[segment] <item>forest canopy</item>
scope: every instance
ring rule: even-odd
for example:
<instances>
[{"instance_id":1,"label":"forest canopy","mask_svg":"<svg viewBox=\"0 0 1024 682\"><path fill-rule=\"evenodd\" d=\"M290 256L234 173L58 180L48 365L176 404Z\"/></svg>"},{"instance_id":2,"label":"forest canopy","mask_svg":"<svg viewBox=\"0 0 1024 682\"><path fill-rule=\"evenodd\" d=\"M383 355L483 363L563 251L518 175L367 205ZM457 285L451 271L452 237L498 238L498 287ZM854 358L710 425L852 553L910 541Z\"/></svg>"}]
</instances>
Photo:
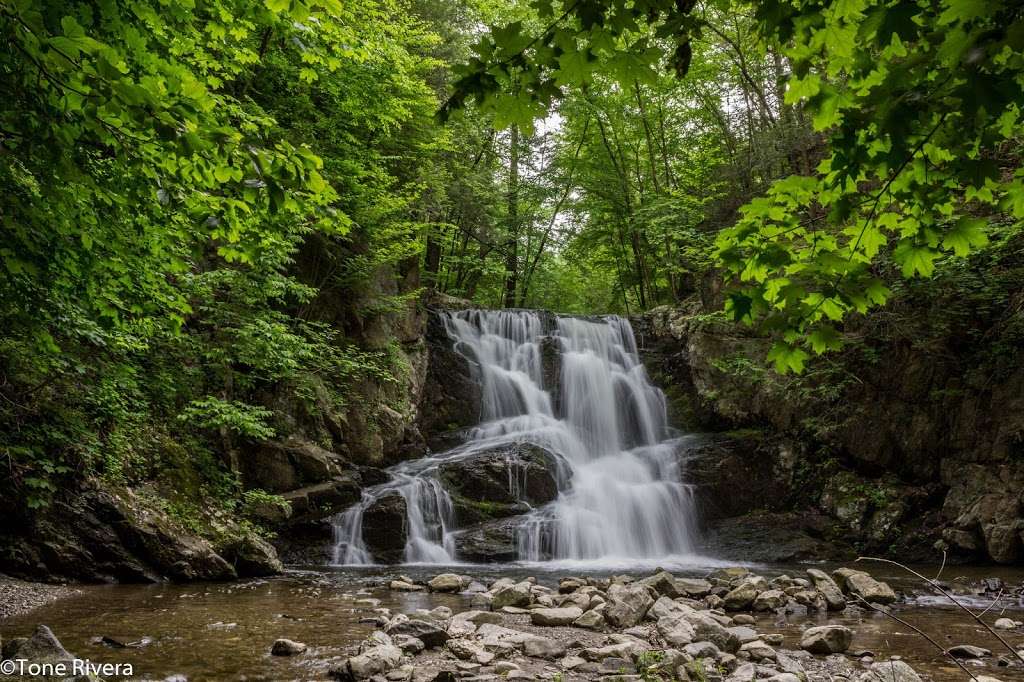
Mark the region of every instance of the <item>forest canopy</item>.
<instances>
[{"instance_id":1,"label":"forest canopy","mask_svg":"<svg viewBox=\"0 0 1024 682\"><path fill-rule=\"evenodd\" d=\"M173 463L182 448L211 472L225 499L239 492L232 465L239 444L286 433L296 404L321 428L327 413L356 409L352 387L401 375L396 341L378 328L429 289L488 307L540 307L575 313L634 313L696 297L775 340L768 358L779 371L801 371L810 357L842 346L849 321L889 302L901 282L964 266L969 255L1008 249L1024 218L1024 175L1020 163L1024 77L1024 20L1020 4L980 0L886 1L487 0L1 0L3 103L0 107L0 230L0 451L15 487L33 505L45 504L60 477L86 473L133 481Z\"/></svg>"}]
</instances>

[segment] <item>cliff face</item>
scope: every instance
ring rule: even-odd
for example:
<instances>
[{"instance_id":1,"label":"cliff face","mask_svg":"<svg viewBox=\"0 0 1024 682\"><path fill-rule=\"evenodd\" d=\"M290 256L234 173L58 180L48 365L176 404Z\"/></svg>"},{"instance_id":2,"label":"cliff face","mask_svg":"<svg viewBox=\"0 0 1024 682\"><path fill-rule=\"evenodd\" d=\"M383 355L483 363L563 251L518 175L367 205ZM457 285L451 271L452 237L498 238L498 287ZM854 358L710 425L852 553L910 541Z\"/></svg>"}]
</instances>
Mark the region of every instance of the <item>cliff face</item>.
<instances>
[{"instance_id":1,"label":"cliff face","mask_svg":"<svg viewBox=\"0 0 1024 682\"><path fill-rule=\"evenodd\" d=\"M1024 295L1012 285L1014 269L1005 269L1006 281L987 279L986 289L973 300L964 297L961 279L955 288L940 279L937 295L906 291L889 307L847 326L848 347L842 352L813 361L804 375L781 377L764 366L767 340L707 312L696 299L680 307L653 309L633 323L643 338L651 371L667 386L680 418L699 430L753 429L742 436L758 447L733 447L729 454L735 461L715 475L747 477L760 470L761 485L774 488L763 508L780 512L800 511L823 515L826 521L817 534L843 537L858 550L914 559L939 558L944 548L956 556L1007 563L1024 562L1024 355L1022 310ZM711 465L695 465L696 477ZM751 508L726 513L732 517Z\"/></svg>"}]
</instances>

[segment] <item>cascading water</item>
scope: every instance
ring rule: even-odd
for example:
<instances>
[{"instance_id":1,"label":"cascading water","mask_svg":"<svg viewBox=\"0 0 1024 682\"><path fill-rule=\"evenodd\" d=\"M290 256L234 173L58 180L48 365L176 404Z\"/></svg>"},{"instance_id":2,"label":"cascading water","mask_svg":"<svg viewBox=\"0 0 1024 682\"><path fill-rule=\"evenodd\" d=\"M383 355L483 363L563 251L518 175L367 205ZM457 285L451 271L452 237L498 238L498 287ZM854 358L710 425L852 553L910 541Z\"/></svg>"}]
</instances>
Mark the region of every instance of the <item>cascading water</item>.
<instances>
[{"instance_id":1,"label":"cascading water","mask_svg":"<svg viewBox=\"0 0 1024 682\"><path fill-rule=\"evenodd\" d=\"M681 482L679 463L680 437L673 437L667 424L665 396L647 379L629 322L616 316L593 318L557 317L549 330L538 312L471 310L441 313L457 350L477 365L482 388L481 423L469 431L465 443L445 453L403 463L391 469L392 481L363 490L363 501L336 517L334 564L366 564L374 561L363 540L363 514L382 495L398 493L407 507L406 540L403 557L406 562L449 563L456 561L453 501L438 479L439 466L503 446L527 443L537 446L556 456L558 497L552 502L529 511L517 520L518 558L529 561L556 559L626 561L683 558L691 554L695 527L695 511L691 487ZM552 335L560 345L558 386L545 386L541 343ZM509 493L521 500L521 484L513 466L509 466Z\"/></svg>"}]
</instances>

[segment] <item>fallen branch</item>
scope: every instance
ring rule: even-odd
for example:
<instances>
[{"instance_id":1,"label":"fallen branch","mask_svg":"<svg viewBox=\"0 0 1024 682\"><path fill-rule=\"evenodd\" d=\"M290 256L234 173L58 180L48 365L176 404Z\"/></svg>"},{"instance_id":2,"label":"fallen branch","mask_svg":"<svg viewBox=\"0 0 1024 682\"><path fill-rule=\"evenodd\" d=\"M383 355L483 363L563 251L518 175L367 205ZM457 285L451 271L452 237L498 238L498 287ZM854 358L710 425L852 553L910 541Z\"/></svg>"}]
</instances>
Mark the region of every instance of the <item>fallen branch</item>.
<instances>
[{"instance_id":1,"label":"fallen branch","mask_svg":"<svg viewBox=\"0 0 1024 682\"><path fill-rule=\"evenodd\" d=\"M968 614L994 637L1000 641L1017 659L1024 663L1024 655L1012 646L992 627L982 620L979 614L976 614L965 606L950 593L935 581L900 563L889 559L870 557L859 557L856 561L866 560L887 563L899 567L924 581L947 598L956 606ZM987 609L980 615L984 615L989 609Z\"/></svg>"},{"instance_id":2,"label":"fallen branch","mask_svg":"<svg viewBox=\"0 0 1024 682\"><path fill-rule=\"evenodd\" d=\"M883 614L911 629L921 636L938 649L944 655L948 657L959 667L974 680L979 679L963 663L937 642L928 634L916 626L888 611L871 604L862 597L858 595L854 595L863 605L872 610Z\"/></svg>"}]
</instances>

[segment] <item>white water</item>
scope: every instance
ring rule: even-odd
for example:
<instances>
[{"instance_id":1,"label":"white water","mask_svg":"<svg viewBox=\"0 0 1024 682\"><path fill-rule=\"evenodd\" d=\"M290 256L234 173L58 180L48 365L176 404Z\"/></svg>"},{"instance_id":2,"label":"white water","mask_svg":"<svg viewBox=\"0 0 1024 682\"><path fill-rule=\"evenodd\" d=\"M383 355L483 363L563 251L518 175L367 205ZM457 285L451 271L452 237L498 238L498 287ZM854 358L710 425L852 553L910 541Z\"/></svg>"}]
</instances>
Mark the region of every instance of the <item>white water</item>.
<instances>
[{"instance_id":1,"label":"white water","mask_svg":"<svg viewBox=\"0 0 1024 682\"><path fill-rule=\"evenodd\" d=\"M534 311L468 311L444 313L447 330L459 351L476 364L482 386L481 424L470 430L466 443L448 452L400 464L390 470L394 480L365 490L362 501L336 518L334 564L365 564L374 562L362 540L362 514L368 506L385 492L399 491L408 506L408 539L403 558L410 563L454 563L458 558L455 553L455 522L451 499L435 477L439 464L471 456L498 446L530 442L558 456L558 499L523 516L517 534L519 559L526 561L598 561L606 564L647 562L686 563L692 560L696 518L691 487L681 482L679 449L683 438L673 436L667 424L665 396L651 384L638 357L632 328L627 321L616 316L588 319L559 316L547 331L542 316ZM544 386L541 345L546 334L555 336L559 347L560 376L556 402L551 386ZM508 490L517 495L521 485L514 470L510 469Z\"/></svg>"}]
</instances>

